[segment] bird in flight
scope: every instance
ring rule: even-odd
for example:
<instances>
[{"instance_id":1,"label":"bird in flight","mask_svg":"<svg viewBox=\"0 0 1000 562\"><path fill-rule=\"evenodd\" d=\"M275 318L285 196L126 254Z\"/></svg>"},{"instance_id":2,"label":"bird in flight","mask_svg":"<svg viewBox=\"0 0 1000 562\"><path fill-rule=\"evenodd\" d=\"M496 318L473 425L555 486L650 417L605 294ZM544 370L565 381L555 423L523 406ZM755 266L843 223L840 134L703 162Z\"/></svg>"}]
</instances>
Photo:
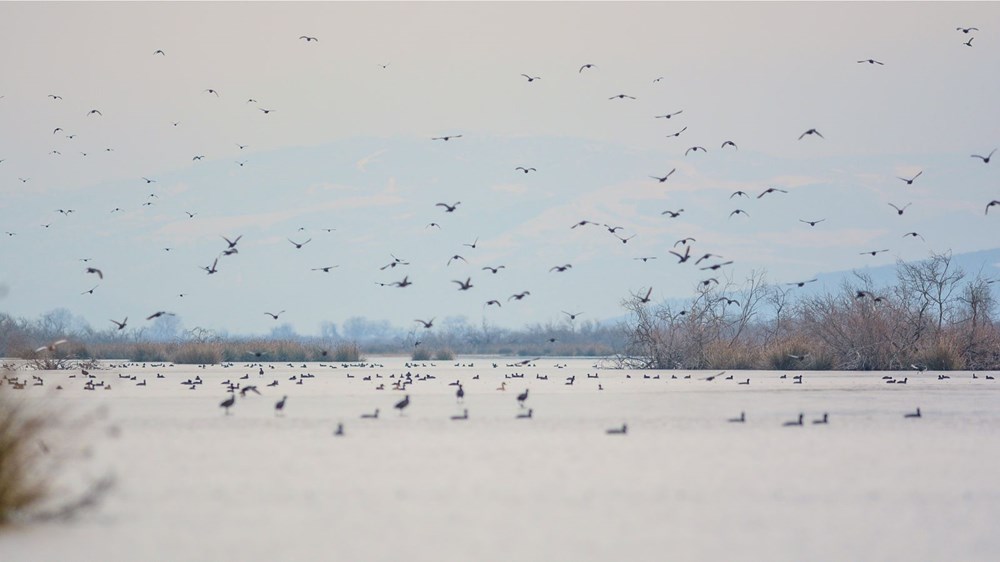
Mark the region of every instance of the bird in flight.
<instances>
[{"instance_id":1,"label":"bird in flight","mask_svg":"<svg viewBox=\"0 0 1000 562\"><path fill-rule=\"evenodd\" d=\"M558 272L564 272L573 267L572 266L571 264L564 264L566 265L556 266L550 268L549 272L555 271Z\"/></svg>"},{"instance_id":2,"label":"bird in flight","mask_svg":"<svg viewBox=\"0 0 1000 562\"><path fill-rule=\"evenodd\" d=\"M595 65L593 64L588 63L583 65L579 68L578 73L582 73L584 69L588 69L595 68Z\"/></svg>"},{"instance_id":3,"label":"bird in flight","mask_svg":"<svg viewBox=\"0 0 1000 562\"><path fill-rule=\"evenodd\" d=\"M230 249L234 249L237 244L242 237L242 235L239 235L233 240L228 239L226 236L220 236L227 242L229 250Z\"/></svg>"},{"instance_id":4,"label":"bird in flight","mask_svg":"<svg viewBox=\"0 0 1000 562\"><path fill-rule=\"evenodd\" d=\"M124 329L126 327L128 318L127 316L123 321L119 322L115 320L109 320L112 322L117 325L117 330L120 331Z\"/></svg>"},{"instance_id":5,"label":"bird in flight","mask_svg":"<svg viewBox=\"0 0 1000 562\"><path fill-rule=\"evenodd\" d=\"M677 245L686 245L697 240L692 237L688 237L679 240L674 243L673 247L677 247Z\"/></svg>"},{"instance_id":6,"label":"bird in flight","mask_svg":"<svg viewBox=\"0 0 1000 562\"><path fill-rule=\"evenodd\" d=\"M386 265L381 267L380 270L384 270L388 268L394 268L398 265L410 265L410 263L403 260L391 254L393 261Z\"/></svg>"},{"instance_id":7,"label":"bird in flight","mask_svg":"<svg viewBox=\"0 0 1000 562\"><path fill-rule=\"evenodd\" d=\"M539 76L535 76L533 77L523 73L522 72L521 76L525 77L529 83L539 79L541 78Z\"/></svg>"},{"instance_id":8,"label":"bird in flight","mask_svg":"<svg viewBox=\"0 0 1000 562\"><path fill-rule=\"evenodd\" d=\"M920 239L925 241L924 237L918 233L916 232L909 232L905 234L904 233L903 237L919 237Z\"/></svg>"},{"instance_id":9,"label":"bird in flight","mask_svg":"<svg viewBox=\"0 0 1000 562\"><path fill-rule=\"evenodd\" d=\"M514 170L521 171L526 174L532 171L538 171L533 167L527 168L519 166Z\"/></svg>"},{"instance_id":10,"label":"bird in flight","mask_svg":"<svg viewBox=\"0 0 1000 562\"><path fill-rule=\"evenodd\" d=\"M689 148L685 151L685 156L687 156L692 151L696 152L700 149L703 153L708 151L703 147L698 146L694 146Z\"/></svg>"},{"instance_id":11,"label":"bird in flight","mask_svg":"<svg viewBox=\"0 0 1000 562\"><path fill-rule=\"evenodd\" d=\"M192 158L192 161L196 161L204 159L204 155L197 155Z\"/></svg>"},{"instance_id":12,"label":"bird in flight","mask_svg":"<svg viewBox=\"0 0 1000 562\"><path fill-rule=\"evenodd\" d=\"M989 209L994 206L1000 206L1000 200L992 200L986 205L985 212L984 214L988 214Z\"/></svg>"},{"instance_id":13,"label":"bird in flight","mask_svg":"<svg viewBox=\"0 0 1000 562\"><path fill-rule=\"evenodd\" d=\"M687 262L690 258L690 245L685 245L685 253L682 255L678 253L671 250L668 252L674 255L679 259L678 263L683 263Z\"/></svg>"},{"instance_id":14,"label":"bird in flight","mask_svg":"<svg viewBox=\"0 0 1000 562\"><path fill-rule=\"evenodd\" d=\"M457 207L461 202L460 201L451 205L444 203L438 203L434 206L441 206L445 208L445 212L450 213L454 212L455 211Z\"/></svg>"},{"instance_id":15,"label":"bird in flight","mask_svg":"<svg viewBox=\"0 0 1000 562\"><path fill-rule=\"evenodd\" d=\"M764 190L759 196L758 194L757 199L760 199L764 196L771 193L777 192L784 193L788 193L787 191L782 189L771 187Z\"/></svg>"},{"instance_id":16,"label":"bird in flight","mask_svg":"<svg viewBox=\"0 0 1000 562\"><path fill-rule=\"evenodd\" d=\"M458 280L453 280L451 281L460 285L458 290L463 291L467 290L473 287L471 283L471 277L468 277L465 282Z\"/></svg>"},{"instance_id":17,"label":"bird in flight","mask_svg":"<svg viewBox=\"0 0 1000 562\"><path fill-rule=\"evenodd\" d=\"M156 55L158 54L162 56L165 56L165 52L162 50L159 49L153 52L155 53L152 54Z\"/></svg>"},{"instance_id":18,"label":"bird in flight","mask_svg":"<svg viewBox=\"0 0 1000 562\"><path fill-rule=\"evenodd\" d=\"M299 39L303 39L304 40L308 43L309 42L318 42L318 40L316 37L306 36L304 35L299 37Z\"/></svg>"},{"instance_id":19,"label":"bird in flight","mask_svg":"<svg viewBox=\"0 0 1000 562\"><path fill-rule=\"evenodd\" d=\"M723 256L709 253L706 253L695 262L695 266L696 265L700 264L704 260L712 258L712 257L723 258Z\"/></svg>"},{"instance_id":20,"label":"bird in flight","mask_svg":"<svg viewBox=\"0 0 1000 562\"><path fill-rule=\"evenodd\" d=\"M147 321L155 319L164 316L175 316L175 314L170 312L162 311L158 311L145 318Z\"/></svg>"},{"instance_id":21,"label":"bird in flight","mask_svg":"<svg viewBox=\"0 0 1000 562\"><path fill-rule=\"evenodd\" d=\"M749 198L749 196L745 191L739 190L734 192L730 195L730 199L731 199L736 196L746 197Z\"/></svg>"},{"instance_id":22,"label":"bird in flight","mask_svg":"<svg viewBox=\"0 0 1000 562\"><path fill-rule=\"evenodd\" d=\"M97 286L95 286L89 290L82 292L81 295L88 294L94 295L93 294L94 292L99 285Z\"/></svg>"},{"instance_id":23,"label":"bird in flight","mask_svg":"<svg viewBox=\"0 0 1000 562\"><path fill-rule=\"evenodd\" d=\"M903 216L904 212L912 203L908 203L901 208L891 203L888 203L888 205L894 208L899 216Z\"/></svg>"},{"instance_id":24,"label":"bird in flight","mask_svg":"<svg viewBox=\"0 0 1000 562\"><path fill-rule=\"evenodd\" d=\"M100 111L96 109L93 109L89 111L87 115L92 115L97 114L95 115L103 116L103 113Z\"/></svg>"},{"instance_id":25,"label":"bird in flight","mask_svg":"<svg viewBox=\"0 0 1000 562\"><path fill-rule=\"evenodd\" d=\"M461 256L456 254L457 255L454 255L450 258L449 259L446 265L451 265L449 264L453 262L452 261L460 259L464 262L468 263L466 259L465 258Z\"/></svg>"},{"instance_id":26,"label":"bird in flight","mask_svg":"<svg viewBox=\"0 0 1000 562\"><path fill-rule=\"evenodd\" d=\"M501 303L494 299L486 302L485 306L495 305L498 307L502 307Z\"/></svg>"},{"instance_id":27,"label":"bird in flight","mask_svg":"<svg viewBox=\"0 0 1000 562\"><path fill-rule=\"evenodd\" d=\"M317 268L312 268L312 271L321 271L325 273L329 273L333 268L336 268L340 266L338 265L332 265L334 266L329 266Z\"/></svg>"},{"instance_id":28,"label":"bird in flight","mask_svg":"<svg viewBox=\"0 0 1000 562\"><path fill-rule=\"evenodd\" d=\"M204 93L208 93L216 95L218 97L219 97L219 93L216 90L212 89L206 89L202 92Z\"/></svg>"},{"instance_id":29,"label":"bird in flight","mask_svg":"<svg viewBox=\"0 0 1000 562\"><path fill-rule=\"evenodd\" d=\"M429 321L425 321L420 319L416 319L413 321L420 323L426 329L430 329L433 325L434 319L436 318L433 318Z\"/></svg>"},{"instance_id":30,"label":"bird in flight","mask_svg":"<svg viewBox=\"0 0 1000 562\"><path fill-rule=\"evenodd\" d=\"M472 244L464 243L461 245L465 246L475 249L477 248L478 240L478 236Z\"/></svg>"},{"instance_id":31,"label":"bird in flight","mask_svg":"<svg viewBox=\"0 0 1000 562\"><path fill-rule=\"evenodd\" d=\"M649 303L652 290L654 290L650 287L645 296L640 298L639 297L639 302L643 304Z\"/></svg>"},{"instance_id":32,"label":"bird in flight","mask_svg":"<svg viewBox=\"0 0 1000 562\"><path fill-rule=\"evenodd\" d=\"M91 274L96 274L102 281L103 279L103 273L100 269L91 267L86 268L86 273Z\"/></svg>"},{"instance_id":33,"label":"bird in flight","mask_svg":"<svg viewBox=\"0 0 1000 562\"><path fill-rule=\"evenodd\" d=\"M979 29L975 27L961 28L963 27L957 27L956 30L960 31L966 34L970 33L972 31L979 31Z\"/></svg>"},{"instance_id":34,"label":"bird in flight","mask_svg":"<svg viewBox=\"0 0 1000 562\"><path fill-rule=\"evenodd\" d=\"M431 140L439 140L448 141L451 139L456 138L460 138L464 135L459 134L457 135L450 135L432 138Z\"/></svg>"},{"instance_id":35,"label":"bird in flight","mask_svg":"<svg viewBox=\"0 0 1000 562\"><path fill-rule=\"evenodd\" d=\"M520 301L521 300L525 297L531 294L530 293L529 291L523 291L523 292L512 295L509 297L508 301L512 300L516 300Z\"/></svg>"},{"instance_id":36,"label":"bird in flight","mask_svg":"<svg viewBox=\"0 0 1000 562\"><path fill-rule=\"evenodd\" d=\"M662 177L654 176L650 176L650 178L655 179L660 183L662 183L666 182L669 177L674 173L676 172L676 168L674 168L664 176Z\"/></svg>"},{"instance_id":37,"label":"bird in flight","mask_svg":"<svg viewBox=\"0 0 1000 562\"><path fill-rule=\"evenodd\" d=\"M301 243L298 243L290 239L286 239L294 245L296 249L301 249L303 246L311 241L311 238Z\"/></svg>"},{"instance_id":38,"label":"bird in flight","mask_svg":"<svg viewBox=\"0 0 1000 562\"><path fill-rule=\"evenodd\" d=\"M731 140L727 140L722 143L722 144L720 148L724 148L723 149L727 146L732 146L733 148L738 150L738 146L732 141Z\"/></svg>"},{"instance_id":39,"label":"bird in flight","mask_svg":"<svg viewBox=\"0 0 1000 562\"><path fill-rule=\"evenodd\" d=\"M883 250L877 250L860 252L859 255L868 255L875 256L880 253L888 252L890 250L886 249L881 249Z\"/></svg>"},{"instance_id":40,"label":"bird in flight","mask_svg":"<svg viewBox=\"0 0 1000 562\"><path fill-rule=\"evenodd\" d=\"M796 282L786 283L786 285L791 286L796 286L800 288L804 286L805 284L815 282L819 279L814 278L809 280Z\"/></svg>"},{"instance_id":41,"label":"bird in flight","mask_svg":"<svg viewBox=\"0 0 1000 562\"><path fill-rule=\"evenodd\" d=\"M906 178L897 176L897 178L903 181L908 185L912 185L915 180L921 175L922 175L922 171L919 171L918 173L911 178Z\"/></svg>"},{"instance_id":42,"label":"bird in flight","mask_svg":"<svg viewBox=\"0 0 1000 562\"><path fill-rule=\"evenodd\" d=\"M827 219L821 219L813 221L799 219L799 222L805 223L812 227L821 222L823 222Z\"/></svg>"},{"instance_id":43,"label":"bird in flight","mask_svg":"<svg viewBox=\"0 0 1000 562\"><path fill-rule=\"evenodd\" d=\"M487 266L480 269L485 270L489 270L491 273L496 274L501 269L505 269L505 265L498 265L500 266L493 267Z\"/></svg>"},{"instance_id":44,"label":"bird in flight","mask_svg":"<svg viewBox=\"0 0 1000 562\"><path fill-rule=\"evenodd\" d=\"M994 148L986 157L980 155L974 154L969 157L977 158L981 159L985 164L988 164L993 155L996 151L998 149Z\"/></svg>"},{"instance_id":45,"label":"bird in flight","mask_svg":"<svg viewBox=\"0 0 1000 562\"><path fill-rule=\"evenodd\" d=\"M271 109L267 109L259 107L257 108L264 113L266 115L276 110Z\"/></svg>"},{"instance_id":46,"label":"bird in flight","mask_svg":"<svg viewBox=\"0 0 1000 562\"><path fill-rule=\"evenodd\" d=\"M800 140L806 136L809 135L815 135L825 139L825 137L817 130L813 128L812 128L810 129L809 129L803 133L798 138L798 140Z\"/></svg>"},{"instance_id":47,"label":"bird in flight","mask_svg":"<svg viewBox=\"0 0 1000 562\"><path fill-rule=\"evenodd\" d=\"M975 37L969 37L971 38L967 41L963 43L965 45L969 47L973 46L972 45L972 43Z\"/></svg>"},{"instance_id":48,"label":"bird in flight","mask_svg":"<svg viewBox=\"0 0 1000 562\"><path fill-rule=\"evenodd\" d=\"M734 215L742 214L747 216L749 218L749 214L745 211L741 209L736 209L730 213L729 217L731 217Z\"/></svg>"},{"instance_id":49,"label":"bird in flight","mask_svg":"<svg viewBox=\"0 0 1000 562\"><path fill-rule=\"evenodd\" d=\"M614 234L615 237L624 244L627 244L628 241L636 237L636 234L633 234L633 235L626 238L621 237L616 234Z\"/></svg>"},{"instance_id":50,"label":"bird in flight","mask_svg":"<svg viewBox=\"0 0 1000 562\"><path fill-rule=\"evenodd\" d=\"M669 218L676 218L681 215L684 211L684 209L680 209L676 211L666 210L662 212L661 211L661 215L669 215Z\"/></svg>"},{"instance_id":51,"label":"bird in flight","mask_svg":"<svg viewBox=\"0 0 1000 562\"><path fill-rule=\"evenodd\" d=\"M732 260L700 268L702 270L710 270L715 271L719 269L724 266L734 263Z\"/></svg>"},{"instance_id":52,"label":"bird in flight","mask_svg":"<svg viewBox=\"0 0 1000 562\"><path fill-rule=\"evenodd\" d=\"M281 311L277 313L273 313L265 311L264 314L270 316L275 320L277 320L281 314L282 314L287 311L283 310L282 310Z\"/></svg>"},{"instance_id":53,"label":"bird in flight","mask_svg":"<svg viewBox=\"0 0 1000 562\"><path fill-rule=\"evenodd\" d=\"M216 258L211 266L203 266L202 269L204 269L209 275L217 273L217 266L218 258Z\"/></svg>"},{"instance_id":54,"label":"bird in flight","mask_svg":"<svg viewBox=\"0 0 1000 562\"><path fill-rule=\"evenodd\" d=\"M658 259L654 256L645 256L643 257L636 257L632 259L637 260L639 260L645 263L649 260Z\"/></svg>"},{"instance_id":55,"label":"bird in flight","mask_svg":"<svg viewBox=\"0 0 1000 562\"><path fill-rule=\"evenodd\" d=\"M46 96L54 100L61 100L63 99L62 96L52 94L48 94L50 95Z\"/></svg>"},{"instance_id":56,"label":"bird in flight","mask_svg":"<svg viewBox=\"0 0 1000 562\"><path fill-rule=\"evenodd\" d=\"M571 230L581 226L592 225L600 225L597 223L586 220L583 220L571 226Z\"/></svg>"},{"instance_id":57,"label":"bird in flight","mask_svg":"<svg viewBox=\"0 0 1000 562\"><path fill-rule=\"evenodd\" d=\"M675 116L680 114L683 113L683 109L678 111L662 115L658 115L654 117L656 118L661 118L670 119Z\"/></svg>"},{"instance_id":58,"label":"bird in flight","mask_svg":"<svg viewBox=\"0 0 1000 562\"><path fill-rule=\"evenodd\" d=\"M674 137L678 137L688 129L687 125L680 130L674 133L666 135L667 138Z\"/></svg>"},{"instance_id":59,"label":"bird in flight","mask_svg":"<svg viewBox=\"0 0 1000 562\"><path fill-rule=\"evenodd\" d=\"M400 288L404 288L408 286L413 284L414 283L408 281L408 276L405 276L403 280L391 283L390 284L391 286L395 286Z\"/></svg>"},{"instance_id":60,"label":"bird in flight","mask_svg":"<svg viewBox=\"0 0 1000 562\"><path fill-rule=\"evenodd\" d=\"M624 94L618 94L608 98L609 100L620 99L629 99L633 100L638 99L632 96Z\"/></svg>"},{"instance_id":61,"label":"bird in flight","mask_svg":"<svg viewBox=\"0 0 1000 562\"><path fill-rule=\"evenodd\" d=\"M875 64L880 65L884 65L884 63L874 59L867 59L863 60L858 60L857 63L866 63L874 65Z\"/></svg>"},{"instance_id":62,"label":"bird in flight","mask_svg":"<svg viewBox=\"0 0 1000 562\"><path fill-rule=\"evenodd\" d=\"M155 183L156 183L156 180L151 179L144 177L141 178L148 184Z\"/></svg>"},{"instance_id":63,"label":"bird in flight","mask_svg":"<svg viewBox=\"0 0 1000 562\"><path fill-rule=\"evenodd\" d=\"M562 311L562 313L567 315L571 321L573 321L579 316L583 314L583 312L573 313Z\"/></svg>"}]
</instances>

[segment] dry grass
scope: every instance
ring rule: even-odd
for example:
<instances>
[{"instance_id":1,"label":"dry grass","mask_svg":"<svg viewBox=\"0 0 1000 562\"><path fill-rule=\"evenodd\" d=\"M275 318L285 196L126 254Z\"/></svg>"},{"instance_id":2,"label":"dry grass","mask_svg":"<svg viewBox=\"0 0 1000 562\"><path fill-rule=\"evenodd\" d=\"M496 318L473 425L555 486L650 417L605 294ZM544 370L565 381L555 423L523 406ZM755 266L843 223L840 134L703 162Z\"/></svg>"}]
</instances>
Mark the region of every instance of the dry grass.
<instances>
[{"instance_id":1,"label":"dry grass","mask_svg":"<svg viewBox=\"0 0 1000 562\"><path fill-rule=\"evenodd\" d=\"M0 527L8 524L15 515L26 511L42 502L49 494L45 471L42 467L44 451L41 439L42 434L48 426L48 420L41 415L30 412L24 405L14 400L7 384L0 384Z\"/></svg>"}]
</instances>

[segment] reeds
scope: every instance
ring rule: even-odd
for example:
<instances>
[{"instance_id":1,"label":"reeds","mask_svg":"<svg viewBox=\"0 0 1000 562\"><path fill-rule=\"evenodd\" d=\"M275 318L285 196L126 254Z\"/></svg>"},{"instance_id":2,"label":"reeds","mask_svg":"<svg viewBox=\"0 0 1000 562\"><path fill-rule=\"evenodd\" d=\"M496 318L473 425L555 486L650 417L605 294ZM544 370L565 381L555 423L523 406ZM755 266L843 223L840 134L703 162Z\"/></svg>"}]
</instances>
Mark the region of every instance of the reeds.
<instances>
[{"instance_id":1,"label":"reeds","mask_svg":"<svg viewBox=\"0 0 1000 562\"><path fill-rule=\"evenodd\" d=\"M43 501L49 495L49 489L44 475L45 471L41 468L44 449L41 439L41 435L48 425L45 417L31 412L23 405L17 402L10 396L9 386L0 383L0 527L9 523L14 516L27 510Z\"/></svg>"}]
</instances>

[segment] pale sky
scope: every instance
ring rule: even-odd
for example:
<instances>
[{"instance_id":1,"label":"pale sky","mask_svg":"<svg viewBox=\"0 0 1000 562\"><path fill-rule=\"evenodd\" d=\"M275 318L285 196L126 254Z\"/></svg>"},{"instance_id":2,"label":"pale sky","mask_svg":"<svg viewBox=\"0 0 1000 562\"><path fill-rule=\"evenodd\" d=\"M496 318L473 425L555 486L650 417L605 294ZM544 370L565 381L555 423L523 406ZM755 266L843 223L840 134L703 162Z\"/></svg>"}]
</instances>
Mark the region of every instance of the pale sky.
<instances>
[{"instance_id":1,"label":"pale sky","mask_svg":"<svg viewBox=\"0 0 1000 562\"><path fill-rule=\"evenodd\" d=\"M186 326L259 334L286 321L302 334L317 333L320 322L363 316L410 328L415 318L458 316L507 327L566 319L561 311L584 312L579 320L616 318L627 295L653 288L654 300L691 295L698 280L765 269L775 282L798 281L822 273L923 258L931 251L971 252L1000 246L1000 206L984 217L985 204L1000 197L1000 155L988 164L969 156L1000 148L1000 3L554 3L0 3L0 296L0 310L27 318L63 306L101 330L128 315L130 328L149 325L142 319L156 310L174 311ZM687 235L696 238L691 254L718 253L735 264L707 273L666 253ZM215 275L202 271L228 246L221 238L242 235L237 255L220 257ZM569 228L583 219L619 227L624 245L603 227ZM395 254L411 264L379 271ZM406 277L415 284L405 288L378 286ZM474 288L461 292L454 281L468 278ZM89 265L103 270L103 281L84 271ZM768 186L789 191L756 198ZM453 214L434 204L460 202ZM527 289L532 294L519 302L508 297ZM911 205L900 217L888 204ZM277 323L263 312L286 310ZM825 137L797 137L814 127ZM729 198L736 189L750 193L750 199ZM677 169L665 183L650 179ZM911 186L897 179L921 173ZM297 250L288 240L313 240ZM480 268L505 264L496 275ZM858 253L889 248L874 258ZM430 138L462 134L448 143ZM676 219L660 213L685 209ZM825 220L811 228L799 220ZM572 263L562 274L549 268Z\"/></svg>"}]
</instances>

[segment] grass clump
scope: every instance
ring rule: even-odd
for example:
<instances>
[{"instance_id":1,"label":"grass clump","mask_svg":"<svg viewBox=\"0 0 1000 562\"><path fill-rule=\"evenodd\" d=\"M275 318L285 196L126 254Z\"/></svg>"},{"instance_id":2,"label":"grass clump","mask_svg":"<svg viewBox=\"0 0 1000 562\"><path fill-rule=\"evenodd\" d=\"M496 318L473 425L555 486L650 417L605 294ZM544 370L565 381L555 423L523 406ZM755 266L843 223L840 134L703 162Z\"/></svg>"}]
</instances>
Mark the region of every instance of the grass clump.
<instances>
[{"instance_id":1,"label":"grass clump","mask_svg":"<svg viewBox=\"0 0 1000 562\"><path fill-rule=\"evenodd\" d=\"M0 528L9 523L14 516L38 504L47 497L49 490L44 478L40 474L41 457L43 453L40 437L47 424L45 417L30 413L20 404L11 399L5 385L0 385Z\"/></svg>"}]
</instances>

